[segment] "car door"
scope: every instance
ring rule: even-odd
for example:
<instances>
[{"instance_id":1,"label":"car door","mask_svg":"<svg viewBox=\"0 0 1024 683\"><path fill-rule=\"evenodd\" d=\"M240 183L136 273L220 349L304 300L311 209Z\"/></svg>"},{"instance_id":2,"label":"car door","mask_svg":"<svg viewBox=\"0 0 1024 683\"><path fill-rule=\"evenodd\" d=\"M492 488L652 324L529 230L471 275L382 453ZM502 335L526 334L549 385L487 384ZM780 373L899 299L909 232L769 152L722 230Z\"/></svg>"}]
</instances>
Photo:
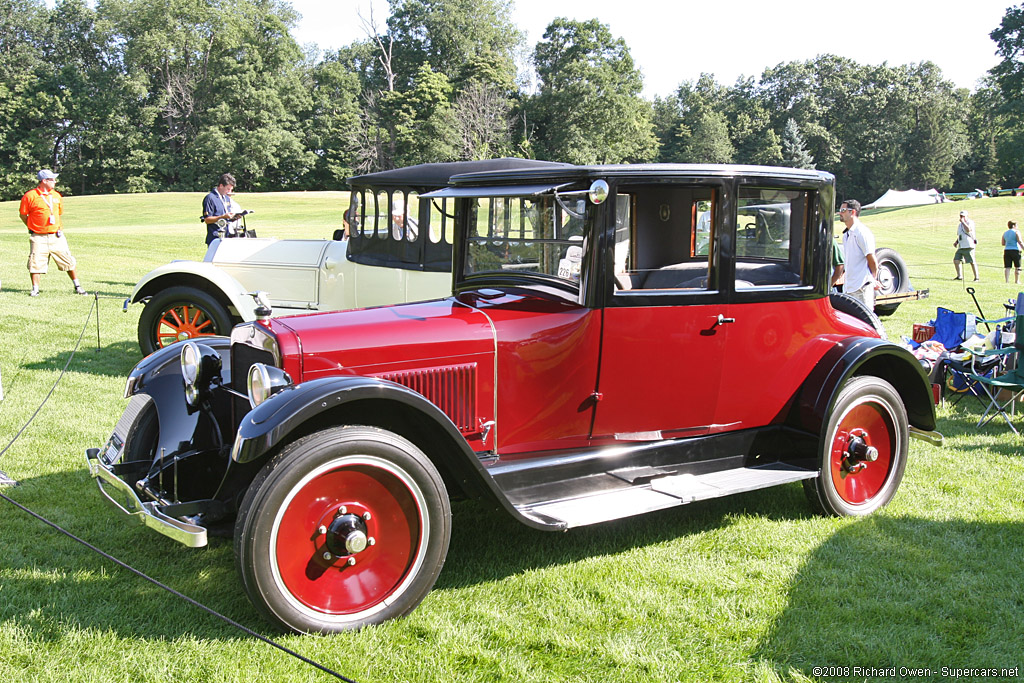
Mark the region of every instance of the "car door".
<instances>
[{"instance_id":1,"label":"car door","mask_svg":"<svg viewBox=\"0 0 1024 683\"><path fill-rule=\"evenodd\" d=\"M719 247L715 228L720 212L721 187L710 185L621 186L615 198L616 228L614 266L615 281L604 313L599 377L593 437L595 441L651 441L720 431L716 416L723 360L730 328L726 299L720 285Z\"/></svg>"},{"instance_id":2,"label":"car door","mask_svg":"<svg viewBox=\"0 0 1024 683\"><path fill-rule=\"evenodd\" d=\"M736 221L730 226L734 255L723 275L732 291L728 315L732 320L724 352L721 383L723 388L716 409L716 421L733 425L736 429L762 426L780 419L798 388L824 350L813 350L810 346L828 347L829 342L819 338L826 315L827 302L812 284L826 276L812 257L816 242L824 243L823 213L818 204L819 196L811 190L741 183L736 194Z\"/></svg>"}]
</instances>

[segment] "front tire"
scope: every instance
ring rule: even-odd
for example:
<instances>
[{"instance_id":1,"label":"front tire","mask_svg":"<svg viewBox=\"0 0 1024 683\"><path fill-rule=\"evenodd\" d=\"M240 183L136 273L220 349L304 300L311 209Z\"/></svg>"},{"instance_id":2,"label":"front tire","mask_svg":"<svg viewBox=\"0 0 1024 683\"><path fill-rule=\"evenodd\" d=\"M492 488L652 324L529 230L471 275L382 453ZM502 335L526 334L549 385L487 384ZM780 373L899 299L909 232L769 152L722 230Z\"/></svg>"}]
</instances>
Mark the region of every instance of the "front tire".
<instances>
[{"instance_id":1,"label":"front tire","mask_svg":"<svg viewBox=\"0 0 1024 683\"><path fill-rule=\"evenodd\" d=\"M206 336L227 335L232 327L232 318L227 309L212 294L189 286L177 286L165 290L154 296L147 302L139 319L138 332L139 345L144 355L148 355L159 349L178 341Z\"/></svg>"},{"instance_id":2,"label":"front tire","mask_svg":"<svg viewBox=\"0 0 1024 683\"><path fill-rule=\"evenodd\" d=\"M820 449L820 470L818 478L804 481L805 491L812 506L825 514L839 516L858 516L868 514L886 505L896 493L903 476L909 448L909 429L905 407L896 390L887 382L877 377L865 376L851 378L844 383L830 413ZM868 448L875 450L875 460L864 454Z\"/></svg>"},{"instance_id":3,"label":"front tire","mask_svg":"<svg viewBox=\"0 0 1024 683\"><path fill-rule=\"evenodd\" d=\"M446 558L451 528L450 504L441 475L419 448L397 434L370 427L338 427L311 434L288 445L265 465L246 493L235 525L235 561L245 590L255 607L268 619L292 631L328 633L360 628L407 614L419 604L433 586Z\"/></svg>"}]
</instances>

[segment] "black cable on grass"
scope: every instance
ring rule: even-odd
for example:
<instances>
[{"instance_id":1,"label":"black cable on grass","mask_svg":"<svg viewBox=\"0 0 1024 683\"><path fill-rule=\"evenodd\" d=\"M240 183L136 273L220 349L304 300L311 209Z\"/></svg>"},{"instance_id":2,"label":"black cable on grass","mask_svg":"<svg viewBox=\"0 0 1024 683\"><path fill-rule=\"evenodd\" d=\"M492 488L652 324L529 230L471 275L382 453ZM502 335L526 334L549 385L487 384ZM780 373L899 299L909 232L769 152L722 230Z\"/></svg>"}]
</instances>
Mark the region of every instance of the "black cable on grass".
<instances>
[{"instance_id":1,"label":"black cable on grass","mask_svg":"<svg viewBox=\"0 0 1024 683\"><path fill-rule=\"evenodd\" d=\"M0 458L4 455L33 421L48 401L63 378L81 343L93 312L98 302L94 299L89 311L78 340L67 361L53 385L39 406L24 425L14 436L11 440L0 452Z\"/></svg>"},{"instance_id":2,"label":"black cable on grass","mask_svg":"<svg viewBox=\"0 0 1024 683\"><path fill-rule=\"evenodd\" d=\"M282 651L314 667L319 670L347 683L356 683L356 682L262 635L227 617L121 561L71 533L1 493L0 498L20 509L26 513L110 561L160 588L257 639Z\"/></svg>"},{"instance_id":3,"label":"black cable on grass","mask_svg":"<svg viewBox=\"0 0 1024 683\"><path fill-rule=\"evenodd\" d=\"M253 637L307 664L346 683L357 683L352 679L348 678L252 630L134 568L73 534L0 492L0 498L50 527L108 560L160 588ZM0 452L0 457L11 447L34 420L52 395L64 376L82 341L93 312L97 305L98 297L94 297L94 301L84 324L78 340L58 378L40 405L25 424Z\"/></svg>"}]
</instances>

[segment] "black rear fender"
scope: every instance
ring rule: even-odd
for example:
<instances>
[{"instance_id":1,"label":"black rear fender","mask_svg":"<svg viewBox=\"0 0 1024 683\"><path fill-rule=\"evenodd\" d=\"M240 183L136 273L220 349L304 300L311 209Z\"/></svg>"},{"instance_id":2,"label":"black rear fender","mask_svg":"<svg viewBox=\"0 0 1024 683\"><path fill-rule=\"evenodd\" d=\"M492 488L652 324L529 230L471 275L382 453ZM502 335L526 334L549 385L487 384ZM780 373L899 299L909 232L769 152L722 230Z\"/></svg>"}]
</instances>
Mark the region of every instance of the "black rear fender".
<instances>
[{"instance_id":1,"label":"black rear fender","mask_svg":"<svg viewBox=\"0 0 1024 683\"><path fill-rule=\"evenodd\" d=\"M876 376L891 384L899 394L906 409L910 425L924 431L934 431L936 423L930 382L918 360L905 349L889 342L869 337L849 337L836 345L821 359L802 386L789 421L791 425L819 435L823 430L839 390L847 379L856 376Z\"/></svg>"}]
</instances>

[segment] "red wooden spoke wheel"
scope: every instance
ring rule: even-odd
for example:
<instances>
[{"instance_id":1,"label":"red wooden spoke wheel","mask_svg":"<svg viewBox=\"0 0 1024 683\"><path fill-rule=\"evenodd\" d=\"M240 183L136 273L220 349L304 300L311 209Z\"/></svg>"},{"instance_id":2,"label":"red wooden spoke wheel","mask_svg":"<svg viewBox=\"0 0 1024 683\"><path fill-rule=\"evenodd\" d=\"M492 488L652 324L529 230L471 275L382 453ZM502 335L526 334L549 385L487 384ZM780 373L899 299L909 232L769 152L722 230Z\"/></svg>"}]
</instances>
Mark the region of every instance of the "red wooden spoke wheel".
<instances>
[{"instance_id":1,"label":"red wooden spoke wheel","mask_svg":"<svg viewBox=\"0 0 1024 683\"><path fill-rule=\"evenodd\" d=\"M327 429L294 442L268 463L250 488L240 510L235 539L239 570L251 601L271 619L292 630L328 632L352 629L402 615L414 608L431 588L444 562L450 531L450 505L440 475L424 454L411 443L391 433L365 426Z\"/></svg>"},{"instance_id":2,"label":"red wooden spoke wheel","mask_svg":"<svg viewBox=\"0 0 1024 683\"><path fill-rule=\"evenodd\" d=\"M839 392L829 419L821 449L821 470L818 479L805 481L805 487L812 502L825 513L842 516L866 514L883 506L893 497L903 476L909 446L908 422L904 405L893 387L879 377L853 377L845 383Z\"/></svg>"}]
</instances>

